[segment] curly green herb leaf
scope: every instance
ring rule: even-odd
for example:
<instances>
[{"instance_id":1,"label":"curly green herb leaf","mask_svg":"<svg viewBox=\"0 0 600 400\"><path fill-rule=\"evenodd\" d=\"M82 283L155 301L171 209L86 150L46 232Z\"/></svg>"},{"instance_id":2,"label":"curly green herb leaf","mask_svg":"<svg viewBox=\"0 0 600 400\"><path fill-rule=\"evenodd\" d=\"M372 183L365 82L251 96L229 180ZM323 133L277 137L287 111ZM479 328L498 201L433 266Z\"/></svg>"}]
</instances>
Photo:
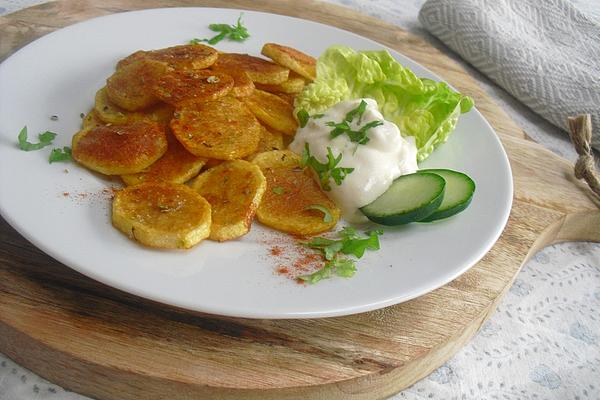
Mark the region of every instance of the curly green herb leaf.
<instances>
[{"instance_id":1,"label":"curly green herb leaf","mask_svg":"<svg viewBox=\"0 0 600 400\"><path fill-rule=\"evenodd\" d=\"M327 207L320 205L316 204L314 205L310 205L305 208L307 210L315 210L319 211L323 213L323 222L328 223L333 221L333 216L332 218L331 211Z\"/></svg>"},{"instance_id":2,"label":"curly green herb leaf","mask_svg":"<svg viewBox=\"0 0 600 400\"><path fill-rule=\"evenodd\" d=\"M365 232L368 236L367 238L363 238L356 236L351 237L353 238L345 238L342 248L340 251L344 254L348 255L352 255L360 259L364 254L366 250L379 250L380 248L379 236L384 232L376 229L376 231Z\"/></svg>"},{"instance_id":3,"label":"curly green herb leaf","mask_svg":"<svg viewBox=\"0 0 600 400\"><path fill-rule=\"evenodd\" d=\"M240 14L238 19L236 25L220 24L210 24L209 29L215 32L220 32L211 38L199 39L197 38L190 40L189 44L197 44L205 42L211 45L214 45L226 38L232 41L242 42L251 36L250 35L246 27L242 25L241 19L243 14Z\"/></svg>"},{"instance_id":4,"label":"curly green herb leaf","mask_svg":"<svg viewBox=\"0 0 600 400\"><path fill-rule=\"evenodd\" d=\"M306 275L302 275L297 278L310 284L314 284L322 280L330 277L332 273L333 268L329 261L327 262L324 267L317 271L313 273Z\"/></svg>"},{"instance_id":5,"label":"curly green herb leaf","mask_svg":"<svg viewBox=\"0 0 600 400\"><path fill-rule=\"evenodd\" d=\"M299 126L302 128L306 126L310 117L307 111L302 109L298 111L296 115L299 122Z\"/></svg>"},{"instance_id":6,"label":"curly green herb leaf","mask_svg":"<svg viewBox=\"0 0 600 400\"><path fill-rule=\"evenodd\" d=\"M346 176L354 171L354 168L349 168L337 167L342 158L342 152L336 157L334 156L330 147L327 147L328 154L327 155L327 163L322 163L310 154L310 149L308 143L306 143L302 155L300 166L303 167L311 167L318 175L322 189L327 191L331 191L330 179L333 179L337 185L341 185Z\"/></svg>"},{"instance_id":7,"label":"curly green herb leaf","mask_svg":"<svg viewBox=\"0 0 600 400\"><path fill-rule=\"evenodd\" d=\"M64 162L71 161L72 159L72 155L71 148L67 146L66 146L61 149L59 148L54 148L51 152L49 158L49 163L58 162Z\"/></svg>"},{"instance_id":8,"label":"curly green herb leaf","mask_svg":"<svg viewBox=\"0 0 600 400\"><path fill-rule=\"evenodd\" d=\"M28 137L27 127L25 125L20 132L18 136L18 140L19 148L24 151L31 151L38 150L51 144L55 138L57 134L53 132L48 131L38 134L39 143L31 143L27 141Z\"/></svg>"},{"instance_id":9,"label":"curly green herb leaf","mask_svg":"<svg viewBox=\"0 0 600 400\"><path fill-rule=\"evenodd\" d=\"M358 124L360 124L364 113L366 111L367 101L361 100L360 104L355 108L347 113L343 121L339 123L332 121L327 122L326 125L335 128L330 133L330 137L333 139L343 134L347 135L351 141L360 144L364 144L368 143L370 139L368 136L369 129L382 125L385 122L378 120L372 121L368 123L356 130L351 129L350 124L355 119L353 118L358 117Z\"/></svg>"},{"instance_id":10,"label":"curly green herb leaf","mask_svg":"<svg viewBox=\"0 0 600 400\"><path fill-rule=\"evenodd\" d=\"M343 245L342 241L338 240L334 240L322 237L315 237L303 244L307 245L306 246L320 250L324 256L326 260L332 260L337 254L342 249Z\"/></svg>"},{"instance_id":11,"label":"curly green herb leaf","mask_svg":"<svg viewBox=\"0 0 600 400\"><path fill-rule=\"evenodd\" d=\"M361 100L360 104L354 109L348 112L345 117L344 121L348 122L352 122L355 116L358 116L359 120L359 122L358 120L359 125L362 119L362 116L366 110L367 104L365 100Z\"/></svg>"},{"instance_id":12,"label":"curly green herb leaf","mask_svg":"<svg viewBox=\"0 0 600 400\"><path fill-rule=\"evenodd\" d=\"M334 271L339 276L348 278L353 276L356 271L356 266L354 261L350 259L344 259L336 258L326 262L323 268L311 274L299 276L299 279L311 284L314 284L324 279L330 278Z\"/></svg>"}]
</instances>

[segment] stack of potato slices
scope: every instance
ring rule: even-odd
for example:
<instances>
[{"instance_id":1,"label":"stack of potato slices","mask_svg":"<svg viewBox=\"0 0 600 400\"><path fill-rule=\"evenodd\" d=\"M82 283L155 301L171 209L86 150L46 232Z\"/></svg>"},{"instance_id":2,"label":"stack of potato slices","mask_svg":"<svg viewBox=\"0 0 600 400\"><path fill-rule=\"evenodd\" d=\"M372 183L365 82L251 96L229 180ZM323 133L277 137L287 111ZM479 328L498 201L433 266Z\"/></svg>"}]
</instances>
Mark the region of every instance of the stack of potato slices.
<instances>
[{"instance_id":1,"label":"stack of potato slices","mask_svg":"<svg viewBox=\"0 0 600 400\"><path fill-rule=\"evenodd\" d=\"M316 76L315 59L291 47L270 43L265 44L262 51L270 60L245 54L223 53L202 44L181 45L152 51L138 51L119 61L104 87L97 92L93 109L84 117L81 130L74 135L72 143L73 158L89 169L107 175L119 175L127 186L116 193L112 208L112 224L131 238L147 246L162 248L190 248L206 238L219 241L233 240L247 233L256 214L260 222L275 229L294 234L311 235L332 229L339 219L340 211L321 190L310 172L300 167L300 157L285 149L299 126L293 114L293 99ZM324 219L323 209L330 211Z\"/></svg>"}]
</instances>

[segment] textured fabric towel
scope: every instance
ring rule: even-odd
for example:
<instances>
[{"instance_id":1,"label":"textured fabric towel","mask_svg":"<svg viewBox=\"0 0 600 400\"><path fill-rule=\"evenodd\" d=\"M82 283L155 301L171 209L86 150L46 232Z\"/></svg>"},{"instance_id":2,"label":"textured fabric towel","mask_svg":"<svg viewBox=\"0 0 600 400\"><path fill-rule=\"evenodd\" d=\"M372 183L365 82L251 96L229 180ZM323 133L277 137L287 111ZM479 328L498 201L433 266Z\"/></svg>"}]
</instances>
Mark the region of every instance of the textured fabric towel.
<instances>
[{"instance_id":1,"label":"textured fabric towel","mask_svg":"<svg viewBox=\"0 0 600 400\"><path fill-rule=\"evenodd\" d=\"M428 0L421 9L419 19L424 27L462 57L538 114L555 125L567 130L567 117L583 113L592 114L593 130L592 146L600 151L600 22L581 12L568 0Z\"/></svg>"}]
</instances>

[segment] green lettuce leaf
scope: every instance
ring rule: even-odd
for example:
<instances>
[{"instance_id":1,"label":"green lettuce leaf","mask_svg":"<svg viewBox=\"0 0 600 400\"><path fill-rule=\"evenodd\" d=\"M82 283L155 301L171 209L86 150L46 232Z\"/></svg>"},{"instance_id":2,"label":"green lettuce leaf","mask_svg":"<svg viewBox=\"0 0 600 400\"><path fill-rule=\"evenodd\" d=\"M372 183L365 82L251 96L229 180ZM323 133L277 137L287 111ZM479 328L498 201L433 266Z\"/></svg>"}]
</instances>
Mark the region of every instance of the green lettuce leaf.
<instances>
[{"instance_id":1,"label":"green lettuce leaf","mask_svg":"<svg viewBox=\"0 0 600 400\"><path fill-rule=\"evenodd\" d=\"M461 113L469 111L473 105L472 99L454 91L445 83L417 77L414 73L396 61L386 50L378 51L357 51L345 46L331 46L319 58L317 64L317 80L305 88L295 101L296 113L303 109L311 115L322 112L341 101L365 97L375 99L384 117L398 126L403 136L414 136L418 151L417 158L420 162L428 157L437 145L446 141L449 135L454 129Z\"/></svg>"}]
</instances>

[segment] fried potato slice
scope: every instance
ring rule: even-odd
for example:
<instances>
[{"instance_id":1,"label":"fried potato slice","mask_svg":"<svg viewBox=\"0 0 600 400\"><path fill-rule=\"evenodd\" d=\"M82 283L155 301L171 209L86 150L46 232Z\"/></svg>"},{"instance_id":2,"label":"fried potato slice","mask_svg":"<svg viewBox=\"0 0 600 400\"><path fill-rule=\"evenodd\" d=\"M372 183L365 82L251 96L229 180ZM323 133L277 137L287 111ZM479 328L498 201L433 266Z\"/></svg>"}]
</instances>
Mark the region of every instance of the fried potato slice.
<instances>
[{"instance_id":1,"label":"fried potato slice","mask_svg":"<svg viewBox=\"0 0 600 400\"><path fill-rule=\"evenodd\" d=\"M253 82L245 71L241 70L234 69L218 68L212 67L211 70L217 72L224 73L231 76L234 81L233 89L232 87L230 94L235 97L239 98L248 96L254 91L255 87Z\"/></svg>"},{"instance_id":2,"label":"fried potato slice","mask_svg":"<svg viewBox=\"0 0 600 400\"><path fill-rule=\"evenodd\" d=\"M125 125L102 125L89 129L82 130L73 136L72 143L72 155L75 160L92 170L108 175L119 175L137 173L148 167L162 156L166 151L168 146L164 128L159 123L148 121L139 121Z\"/></svg>"},{"instance_id":3,"label":"fried potato slice","mask_svg":"<svg viewBox=\"0 0 600 400\"><path fill-rule=\"evenodd\" d=\"M276 85L268 85L256 83L256 88L268 92L276 94L281 93L295 94L300 93L303 89L306 83L304 78L292 71L291 70L289 75L288 80Z\"/></svg>"},{"instance_id":4,"label":"fried potato slice","mask_svg":"<svg viewBox=\"0 0 600 400\"><path fill-rule=\"evenodd\" d=\"M333 229L340 218L340 210L326 195L321 189L318 183L314 180L310 171L300 168L300 156L288 150L277 150L258 154L252 161L260 167L268 184L265 193L257 211L257 218L263 224L280 231L298 235L313 235ZM317 205L327 208L332 216L331 221L325 222L323 213L310 207Z\"/></svg>"},{"instance_id":5,"label":"fried potato slice","mask_svg":"<svg viewBox=\"0 0 600 400\"><path fill-rule=\"evenodd\" d=\"M119 107L110 101L106 93L106 88L102 88L96 92L94 110L97 117L106 124L124 124L131 123L142 120L148 120L155 121L164 125L169 122L173 115L173 107L169 105L162 103L143 111L131 112L125 110Z\"/></svg>"},{"instance_id":6,"label":"fried potato slice","mask_svg":"<svg viewBox=\"0 0 600 400\"><path fill-rule=\"evenodd\" d=\"M179 109L175 112L174 117L171 121L171 127L175 136L188 151L197 156L226 160L242 158L251 154L256 150L260 137L260 125L248 108L240 101L230 96L226 96L213 101L199 103L191 107Z\"/></svg>"},{"instance_id":7,"label":"fried potato slice","mask_svg":"<svg viewBox=\"0 0 600 400\"><path fill-rule=\"evenodd\" d=\"M296 96L296 94L278 93L277 92L277 96L283 100L287 103L293 108L294 107L294 103Z\"/></svg>"},{"instance_id":8,"label":"fried potato slice","mask_svg":"<svg viewBox=\"0 0 600 400\"><path fill-rule=\"evenodd\" d=\"M316 80L316 59L294 48L273 43L266 43L263 47L261 53L275 61L276 63L285 67L312 81Z\"/></svg>"},{"instance_id":9,"label":"fried potato slice","mask_svg":"<svg viewBox=\"0 0 600 400\"><path fill-rule=\"evenodd\" d=\"M262 132L261 139L257 148L257 152L262 152L276 150L284 150L284 144L283 135L282 133L263 126L264 130Z\"/></svg>"},{"instance_id":10,"label":"fried potato slice","mask_svg":"<svg viewBox=\"0 0 600 400\"><path fill-rule=\"evenodd\" d=\"M234 85L234 81L232 77L226 74L207 70L186 70L184 71L172 71L163 75L157 80L155 85L152 89L157 97L166 103L179 107L199 102L212 100L227 95Z\"/></svg>"},{"instance_id":11,"label":"fried potato slice","mask_svg":"<svg viewBox=\"0 0 600 400\"><path fill-rule=\"evenodd\" d=\"M101 125L105 125L105 122L100 119L94 109L92 109L83 117L82 122L82 129L90 129Z\"/></svg>"},{"instance_id":12,"label":"fried potato slice","mask_svg":"<svg viewBox=\"0 0 600 400\"><path fill-rule=\"evenodd\" d=\"M215 159L213 158L209 158L205 164L203 168L206 170L213 168L225 162L224 160Z\"/></svg>"},{"instance_id":13,"label":"fried potato slice","mask_svg":"<svg viewBox=\"0 0 600 400\"><path fill-rule=\"evenodd\" d=\"M180 70L188 69L201 70L209 67L218 59L218 51L211 47L201 44L196 44L192 45L181 45L150 51L138 51L119 61L117 65L117 70L139 59L148 59L161 62L172 68Z\"/></svg>"},{"instance_id":14,"label":"fried potato slice","mask_svg":"<svg viewBox=\"0 0 600 400\"><path fill-rule=\"evenodd\" d=\"M228 70L226 69L240 70L246 72L252 81L256 83L269 84L278 84L288 80L289 69L276 64L270 61L257 57L246 54L232 53L220 53L217 60L214 65L214 68Z\"/></svg>"},{"instance_id":15,"label":"fried potato slice","mask_svg":"<svg viewBox=\"0 0 600 400\"><path fill-rule=\"evenodd\" d=\"M120 190L115 195L112 206L112 222L115 227L130 238L150 247L165 248L170 249L179 248L188 249L209 236L211 224L211 208L209 203L200 195L185 185L162 182L147 182Z\"/></svg>"},{"instance_id":16,"label":"fried potato slice","mask_svg":"<svg viewBox=\"0 0 600 400\"><path fill-rule=\"evenodd\" d=\"M114 72L112 76L107 79L106 88L107 95L111 102L120 107L128 111L136 111L144 109L158 103L159 99L152 90L157 79L167 72L167 66L163 63L147 59L140 59L132 62Z\"/></svg>"},{"instance_id":17,"label":"fried potato slice","mask_svg":"<svg viewBox=\"0 0 600 400\"><path fill-rule=\"evenodd\" d=\"M266 188L266 181L258 165L242 160L234 160L225 162L201 174L192 182L191 187L195 190L210 203L212 212L212 223L209 239L221 241L231 240L244 235L249 232L252 221Z\"/></svg>"},{"instance_id":18,"label":"fried potato slice","mask_svg":"<svg viewBox=\"0 0 600 400\"><path fill-rule=\"evenodd\" d=\"M205 158L195 156L187 151L177 140L172 134L167 134L168 149L162 157L140 173L134 174L121 175L122 180L128 185L133 185L151 181L161 181L175 183L184 183L197 175L207 161Z\"/></svg>"},{"instance_id":19,"label":"fried potato slice","mask_svg":"<svg viewBox=\"0 0 600 400\"><path fill-rule=\"evenodd\" d=\"M245 158L249 160L253 159L257 154L268 151L276 150L280 150L284 149L284 141L282 133L272 130L262 125L261 126L261 133L259 143L255 152L255 153Z\"/></svg>"},{"instance_id":20,"label":"fried potato slice","mask_svg":"<svg viewBox=\"0 0 600 400\"><path fill-rule=\"evenodd\" d=\"M271 93L256 89L250 96L243 98L243 100L253 113L262 123L275 130L283 133L287 135L294 135L298 127L298 123L293 116L293 106L288 103L276 95Z\"/></svg>"}]
</instances>

